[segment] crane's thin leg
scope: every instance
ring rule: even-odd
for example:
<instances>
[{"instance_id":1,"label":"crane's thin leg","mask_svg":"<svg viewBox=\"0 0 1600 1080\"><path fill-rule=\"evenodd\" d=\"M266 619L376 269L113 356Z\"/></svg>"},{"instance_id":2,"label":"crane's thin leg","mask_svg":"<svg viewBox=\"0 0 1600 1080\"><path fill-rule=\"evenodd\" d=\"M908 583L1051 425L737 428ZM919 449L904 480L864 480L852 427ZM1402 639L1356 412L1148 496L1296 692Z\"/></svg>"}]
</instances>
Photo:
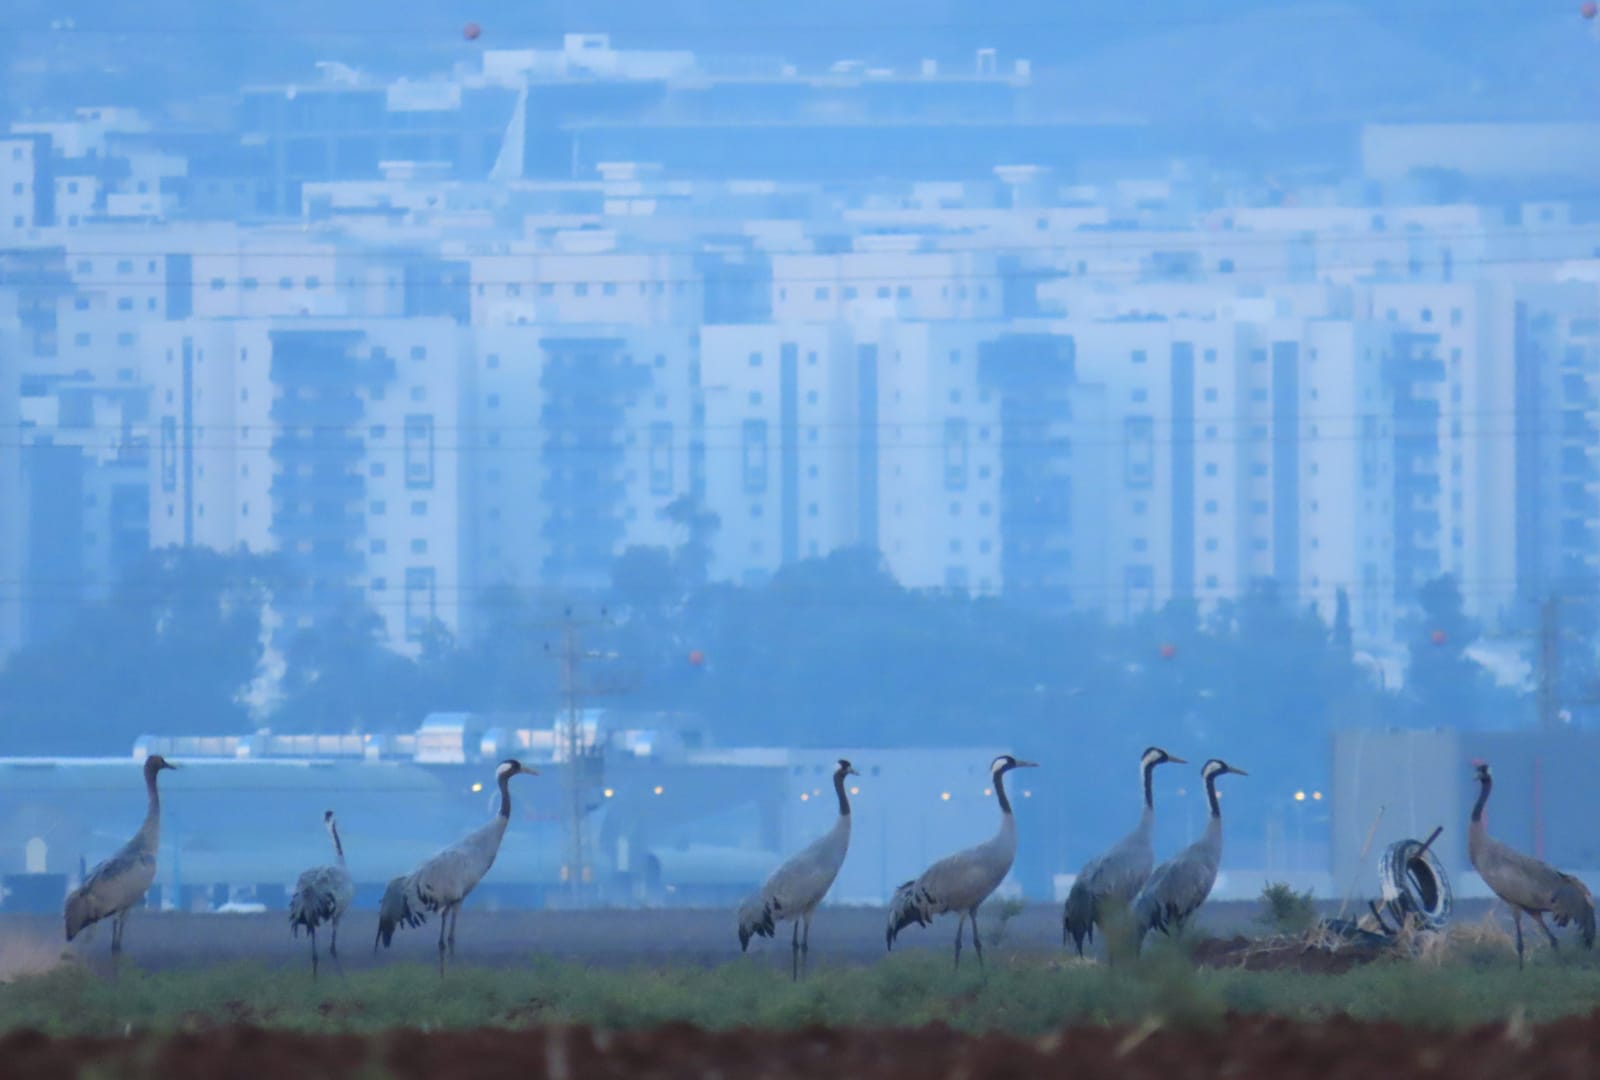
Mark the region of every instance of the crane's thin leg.
<instances>
[{"instance_id":1,"label":"crane's thin leg","mask_svg":"<svg viewBox=\"0 0 1600 1080\"><path fill-rule=\"evenodd\" d=\"M809 939L809 930L812 914L809 910L804 916L804 925L800 947L802 972L806 971L808 967Z\"/></svg>"},{"instance_id":2,"label":"crane's thin leg","mask_svg":"<svg viewBox=\"0 0 1600 1080\"><path fill-rule=\"evenodd\" d=\"M441 909L440 918L438 948L440 976L443 977L445 971L446 935L449 918L449 909Z\"/></svg>"},{"instance_id":3,"label":"crane's thin leg","mask_svg":"<svg viewBox=\"0 0 1600 1080\"><path fill-rule=\"evenodd\" d=\"M308 932L308 936L310 943L312 967L313 979L315 980L318 975L318 955L316 941L315 928L311 927Z\"/></svg>"},{"instance_id":4,"label":"crane's thin leg","mask_svg":"<svg viewBox=\"0 0 1600 1080\"><path fill-rule=\"evenodd\" d=\"M451 908L449 913L450 917L450 927L447 942L450 957L453 961L455 948L456 930L459 914L459 903Z\"/></svg>"},{"instance_id":5,"label":"crane's thin leg","mask_svg":"<svg viewBox=\"0 0 1600 1080\"><path fill-rule=\"evenodd\" d=\"M1546 936L1550 943L1552 950L1559 951L1559 945L1558 940L1544 920L1543 913L1536 912L1531 913L1532 917Z\"/></svg>"},{"instance_id":6,"label":"crane's thin leg","mask_svg":"<svg viewBox=\"0 0 1600 1080\"><path fill-rule=\"evenodd\" d=\"M799 977L800 933L800 921L797 917L793 922L792 947L792 979L797 982Z\"/></svg>"},{"instance_id":7,"label":"crane's thin leg","mask_svg":"<svg viewBox=\"0 0 1600 1080\"><path fill-rule=\"evenodd\" d=\"M112 958L112 975L114 981L120 978L120 968L123 940L123 934L128 911L124 910L113 916L111 948Z\"/></svg>"},{"instance_id":8,"label":"crane's thin leg","mask_svg":"<svg viewBox=\"0 0 1600 1080\"><path fill-rule=\"evenodd\" d=\"M959 966L965 922L967 917L965 913L958 913L958 926L954 954L954 967L959 971Z\"/></svg>"},{"instance_id":9,"label":"crane's thin leg","mask_svg":"<svg viewBox=\"0 0 1600 1080\"><path fill-rule=\"evenodd\" d=\"M1524 967L1524 951L1522 927L1522 912L1520 908L1512 907L1514 921L1516 947L1520 970Z\"/></svg>"},{"instance_id":10,"label":"crane's thin leg","mask_svg":"<svg viewBox=\"0 0 1600 1080\"><path fill-rule=\"evenodd\" d=\"M981 972L984 967L983 954L979 932L978 915L978 910L975 906L970 913L973 944L977 955Z\"/></svg>"},{"instance_id":11,"label":"crane's thin leg","mask_svg":"<svg viewBox=\"0 0 1600 1080\"><path fill-rule=\"evenodd\" d=\"M339 921L336 917L331 924L331 938L329 952L330 956L336 964L339 974L343 975L342 965L337 952L337 938Z\"/></svg>"}]
</instances>

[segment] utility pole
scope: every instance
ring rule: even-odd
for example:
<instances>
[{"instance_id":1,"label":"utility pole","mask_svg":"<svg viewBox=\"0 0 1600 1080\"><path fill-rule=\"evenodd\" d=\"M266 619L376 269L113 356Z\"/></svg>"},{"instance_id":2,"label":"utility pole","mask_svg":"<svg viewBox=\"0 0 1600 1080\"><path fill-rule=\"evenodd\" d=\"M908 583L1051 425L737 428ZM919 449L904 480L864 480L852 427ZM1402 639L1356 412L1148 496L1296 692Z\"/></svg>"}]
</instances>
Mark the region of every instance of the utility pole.
<instances>
[{"instance_id":1,"label":"utility pole","mask_svg":"<svg viewBox=\"0 0 1600 1080\"><path fill-rule=\"evenodd\" d=\"M594 871L587 832L588 797L604 780L604 747L585 723L585 698L609 691L587 684L580 671L585 659L615 659L616 654L587 649L582 643L582 631L596 623L577 620L568 606L560 623L560 645L553 650L548 642L545 650L559 662L561 704L555 723L556 748L563 761L562 777L563 813L566 822L565 851L561 873L574 907L581 906L594 887ZM602 609L601 622L606 620Z\"/></svg>"},{"instance_id":2,"label":"utility pole","mask_svg":"<svg viewBox=\"0 0 1600 1080\"><path fill-rule=\"evenodd\" d=\"M1538 679L1538 713L1540 730L1547 732L1557 730L1560 726L1559 668L1560 664L1560 619L1558 595L1553 593L1543 601L1541 609Z\"/></svg>"}]
</instances>

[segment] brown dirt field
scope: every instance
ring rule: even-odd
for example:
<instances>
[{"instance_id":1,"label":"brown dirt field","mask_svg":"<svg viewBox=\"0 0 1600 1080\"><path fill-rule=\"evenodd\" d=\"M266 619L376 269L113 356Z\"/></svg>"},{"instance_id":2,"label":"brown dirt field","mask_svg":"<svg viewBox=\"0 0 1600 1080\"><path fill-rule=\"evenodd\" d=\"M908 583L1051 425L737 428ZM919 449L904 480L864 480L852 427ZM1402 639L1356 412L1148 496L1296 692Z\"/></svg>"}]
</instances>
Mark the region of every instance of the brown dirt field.
<instances>
[{"instance_id":1,"label":"brown dirt field","mask_svg":"<svg viewBox=\"0 0 1600 1080\"><path fill-rule=\"evenodd\" d=\"M1458 1033L1421 1032L1394 1024L1335 1019L1313 1025L1265 1018L1231 1017L1216 1031L1075 1028L1040 1039L965 1035L944 1027L876 1032L818 1028L792 1032L708 1032L680 1024L646 1032L604 1033L584 1028L425 1033L403 1030L379 1039L283 1033L237 1026L158 1039L48 1038L33 1032L0 1037L0 1071L19 1080L75 1078L85 1070L121 1077L293 1076L298 1080L348 1076L516 1078L520 1080L602 1080L619 1077L685 1078L730 1077L927 1080L931 1077L1026 1078L1061 1075L1129 1080L1176 1080L1183 1077L1340 1078L1447 1076L1454 1080L1535 1076L1552 1080L1600 1075L1600 1018L1600 1013L1538 1027L1497 1023Z\"/></svg>"}]
</instances>

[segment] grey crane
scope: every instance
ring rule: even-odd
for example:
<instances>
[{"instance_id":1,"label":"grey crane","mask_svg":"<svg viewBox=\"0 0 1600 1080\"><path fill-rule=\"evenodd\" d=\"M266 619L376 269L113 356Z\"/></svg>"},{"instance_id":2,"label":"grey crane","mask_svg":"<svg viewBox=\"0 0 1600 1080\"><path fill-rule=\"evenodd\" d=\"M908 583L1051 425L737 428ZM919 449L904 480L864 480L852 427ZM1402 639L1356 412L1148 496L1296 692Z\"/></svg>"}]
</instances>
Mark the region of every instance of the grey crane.
<instances>
[{"instance_id":1,"label":"grey crane","mask_svg":"<svg viewBox=\"0 0 1600 1080\"><path fill-rule=\"evenodd\" d=\"M318 974L318 960L316 933L318 926L328 924L331 931L329 955L342 969L337 952L337 935L340 922L354 896L354 883L348 871L334 812L329 810L324 813L324 824L336 853L336 864L319 866L303 872L298 879L289 907L289 922L295 938L302 927L306 929L310 940L313 978Z\"/></svg>"},{"instance_id":2,"label":"grey crane","mask_svg":"<svg viewBox=\"0 0 1600 1080\"><path fill-rule=\"evenodd\" d=\"M738 934L742 952L746 950L752 936L774 937L776 922L793 919L792 974L797 981L809 947L809 929L814 912L833 884L847 854L851 833L851 808L845 785L845 777L858 774L849 761L841 758L832 776L840 810L835 824L825 833L773 871L758 891L741 905L738 914Z\"/></svg>"},{"instance_id":3,"label":"grey crane","mask_svg":"<svg viewBox=\"0 0 1600 1080\"><path fill-rule=\"evenodd\" d=\"M983 958L977 918L979 907L1005 878L1014 861L1017 840L1015 820L1004 787L1004 775L1016 768L1036 767L1036 763L1020 760L1010 755L997 756L991 764L992 786L1002 814L997 834L985 842L936 861L918 877L899 886L890 902L886 944L891 951L898 932L913 922L925 927L938 915L953 911L959 914L954 956L955 966L959 968L964 925L970 918L974 945L981 969Z\"/></svg>"},{"instance_id":4,"label":"grey crane","mask_svg":"<svg viewBox=\"0 0 1600 1080\"><path fill-rule=\"evenodd\" d=\"M1545 934L1554 950L1558 940L1543 919L1545 913L1550 912L1559 927L1576 921L1584 947L1593 947L1596 924L1595 908L1590 892L1580 880L1518 851L1488 835L1482 815L1494 784L1488 763L1479 763L1475 770L1480 792L1471 814L1468 843L1470 861L1488 887L1510 907L1514 918L1519 969L1524 965L1523 914L1531 916Z\"/></svg>"},{"instance_id":5,"label":"grey crane","mask_svg":"<svg viewBox=\"0 0 1600 1080\"><path fill-rule=\"evenodd\" d=\"M1154 818L1153 799L1153 774L1156 767L1165 763L1187 763L1158 747L1148 747L1139 760L1144 806L1137 827L1107 851L1086 863L1077 876L1064 906L1063 922L1064 926L1063 941L1072 940L1081 958L1085 940L1092 942L1096 924L1105 930L1104 916L1114 910L1127 908L1151 874L1154 863L1152 836Z\"/></svg>"},{"instance_id":6,"label":"grey crane","mask_svg":"<svg viewBox=\"0 0 1600 1080\"><path fill-rule=\"evenodd\" d=\"M1166 934L1181 933L1188 920L1207 898L1216 881L1222 850L1221 811L1215 785L1218 777L1225 774L1249 775L1219 759L1210 759L1201 768L1211 817L1200 839L1155 869L1135 897L1132 905L1136 932L1139 942L1151 930L1159 930Z\"/></svg>"},{"instance_id":7,"label":"grey crane","mask_svg":"<svg viewBox=\"0 0 1600 1080\"><path fill-rule=\"evenodd\" d=\"M498 813L488 823L430 857L411 873L391 880L380 903L375 953L380 942L388 948L397 925L415 927L424 923L429 912L440 916L439 956L441 976L444 970L446 950L453 956L456 924L461 903L493 865L509 821L511 804L509 786L511 777L520 773L538 774L512 758L499 762L496 771L500 799Z\"/></svg>"},{"instance_id":8,"label":"grey crane","mask_svg":"<svg viewBox=\"0 0 1600 1080\"><path fill-rule=\"evenodd\" d=\"M71 942L84 928L109 916L113 918L111 948L114 960L120 958L124 928L129 909L142 901L154 880L159 846L161 813L157 777L160 771L178 768L159 754L145 758L143 773L147 794L147 813L141 826L132 838L111 857L97 865L66 898L64 912L66 941Z\"/></svg>"}]
</instances>

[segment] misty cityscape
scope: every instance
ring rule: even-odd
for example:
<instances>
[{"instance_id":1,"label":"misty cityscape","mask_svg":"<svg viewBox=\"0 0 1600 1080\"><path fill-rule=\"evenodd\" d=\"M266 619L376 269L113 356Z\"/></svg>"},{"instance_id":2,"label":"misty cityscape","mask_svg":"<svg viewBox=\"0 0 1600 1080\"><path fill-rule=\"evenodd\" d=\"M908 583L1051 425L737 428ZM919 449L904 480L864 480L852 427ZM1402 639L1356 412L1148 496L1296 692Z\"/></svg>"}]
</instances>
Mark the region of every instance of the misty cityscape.
<instances>
[{"instance_id":1,"label":"misty cityscape","mask_svg":"<svg viewBox=\"0 0 1600 1080\"><path fill-rule=\"evenodd\" d=\"M734 906L853 800L859 822L829 903L882 905L936 856L994 832L994 794L1009 790L1019 840L1001 895L1062 904L1079 868L1136 820L1147 747L1185 759L1154 774L1154 849L1163 855L1202 836L1214 757L1248 773L1223 785L1230 836L1215 896L1254 898L1269 879L1340 895L1373 845L1430 834L1462 897L1488 895L1467 861L1474 758L1496 762L1495 834L1600 884L1591 778L1600 753L1600 21L1578 7L1225 1L1199 8L942 2L816 5L783 13L717 0L545 5L536 16L505 0L394 15L374 3L70 5L14 0L0 17L0 909L49 911L138 825L138 763L172 759L154 907L283 909L329 805L351 850L355 904L376 907L390 878L494 812L496 761L529 764L503 851L472 902L500 906Z\"/></svg>"}]
</instances>

